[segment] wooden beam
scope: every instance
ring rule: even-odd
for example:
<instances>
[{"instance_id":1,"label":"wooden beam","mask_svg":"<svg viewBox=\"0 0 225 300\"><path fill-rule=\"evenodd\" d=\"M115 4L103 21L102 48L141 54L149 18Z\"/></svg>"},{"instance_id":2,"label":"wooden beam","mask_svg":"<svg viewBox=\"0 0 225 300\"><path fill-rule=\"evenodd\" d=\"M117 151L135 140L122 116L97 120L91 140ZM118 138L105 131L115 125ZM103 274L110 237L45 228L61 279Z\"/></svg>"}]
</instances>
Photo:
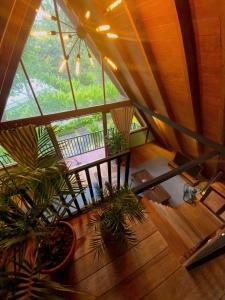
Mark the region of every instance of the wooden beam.
<instances>
[{"instance_id":1,"label":"wooden beam","mask_svg":"<svg viewBox=\"0 0 225 300\"><path fill-rule=\"evenodd\" d=\"M0 83L0 120L1 120L7 100L20 59L27 39L36 14L36 9L39 7L41 0L26 0L28 1L15 0L10 12L8 16L8 20L5 26L0 42L0 60L1 64ZM0 5L2 11L2 2Z\"/></svg>"},{"instance_id":2,"label":"wooden beam","mask_svg":"<svg viewBox=\"0 0 225 300\"><path fill-rule=\"evenodd\" d=\"M144 38L142 29L137 27L137 23L133 17L134 13L132 9L132 3L134 2L125 0L123 2L125 10L131 24L133 30L135 34L137 45L138 45L145 62L148 71L150 75L149 78L149 84L151 87L155 92L155 96L154 98L161 103L164 108L164 114L169 117L169 118L174 119L174 117L170 108L168 105L168 102L164 93L163 94L163 89L162 84L159 79L153 67L152 56L149 55L150 50L149 47L146 51L146 43L143 42ZM174 138L177 143L175 149L181 148L181 145L179 141L179 138L176 133L172 131L171 133L174 137ZM157 105L155 108L157 109ZM161 113L163 113L162 110Z\"/></svg>"},{"instance_id":3,"label":"wooden beam","mask_svg":"<svg viewBox=\"0 0 225 300\"><path fill-rule=\"evenodd\" d=\"M74 90L71 76L68 59L67 60L67 55L64 43L64 41L61 26L60 19L58 11L57 2L56 0L53 0L54 7L56 18L57 26L58 28L60 41L63 52L64 59L66 59L66 68L69 81L71 92L74 104L74 108L77 109L77 107L76 103Z\"/></svg>"},{"instance_id":4,"label":"wooden beam","mask_svg":"<svg viewBox=\"0 0 225 300\"><path fill-rule=\"evenodd\" d=\"M204 154L193 160L183 165L168 172L157 177L150 181L144 183L134 188L133 190L135 194L139 194L165 181L182 173L204 162L205 161L218 155L220 153L217 151L213 151L206 154Z\"/></svg>"},{"instance_id":5,"label":"wooden beam","mask_svg":"<svg viewBox=\"0 0 225 300\"><path fill-rule=\"evenodd\" d=\"M201 117L200 98L200 89L198 69L197 54L194 30L192 20L190 5L189 1L185 0L174 0L175 5L180 27L181 37L183 42L184 60L186 61L186 65L185 72L187 83L189 89L188 93L190 94L190 99L192 107L195 124L196 130L200 133L202 133ZM198 152L201 152L201 146Z\"/></svg>"},{"instance_id":6,"label":"wooden beam","mask_svg":"<svg viewBox=\"0 0 225 300\"><path fill-rule=\"evenodd\" d=\"M38 109L40 113L40 115L43 115L43 112L42 111L36 95L34 90L30 79L27 72L24 64L21 58L20 62L21 66L27 81L29 86L34 99Z\"/></svg>"},{"instance_id":7,"label":"wooden beam","mask_svg":"<svg viewBox=\"0 0 225 300\"><path fill-rule=\"evenodd\" d=\"M185 134L203 144L218 151L219 152L225 154L225 146L215 142L207 138L196 132L190 130L176 123L164 116L152 111L136 102L134 105L136 107L144 112L145 112L159 120L173 128Z\"/></svg>"},{"instance_id":8,"label":"wooden beam","mask_svg":"<svg viewBox=\"0 0 225 300\"><path fill-rule=\"evenodd\" d=\"M88 108L84 108L70 111L62 112L54 114L39 116L17 120L9 121L0 123L0 130L7 129L9 129L21 126L25 126L31 124L40 125L49 124L52 122L77 117L90 114L105 112L106 113L110 111L112 109L132 105L132 101L128 100L121 99L121 102L119 102L103 105L96 106Z\"/></svg>"}]
</instances>

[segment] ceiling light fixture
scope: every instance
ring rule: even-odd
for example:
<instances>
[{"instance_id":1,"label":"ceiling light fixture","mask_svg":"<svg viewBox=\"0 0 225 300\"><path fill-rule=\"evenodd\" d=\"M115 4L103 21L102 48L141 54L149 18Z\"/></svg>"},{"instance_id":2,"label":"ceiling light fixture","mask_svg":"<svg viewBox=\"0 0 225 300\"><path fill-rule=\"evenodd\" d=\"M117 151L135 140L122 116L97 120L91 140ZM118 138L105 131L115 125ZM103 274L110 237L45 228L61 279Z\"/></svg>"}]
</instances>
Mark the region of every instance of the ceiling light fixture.
<instances>
[{"instance_id":1,"label":"ceiling light fixture","mask_svg":"<svg viewBox=\"0 0 225 300\"><path fill-rule=\"evenodd\" d=\"M57 17L52 15L48 12L43 9L41 6L37 11L38 13L38 17L45 18L43 19L54 21L58 21L63 24L70 28L68 31L63 31L61 32L64 42L71 41L75 38L71 48L61 62L58 71L61 72L64 70L71 56L74 55L75 57L75 73L77 77L80 73L81 51L81 47L85 46L87 53L91 66L93 67L95 66L93 58L89 50L86 45L85 41L87 33L83 25L79 25L76 29L72 26L66 23L61 20L57 20ZM108 24L103 24L96 27L96 32L100 33L105 34L107 38L114 40L120 38L116 33L108 32L112 27ZM31 32L31 35L36 38L42 38L50 36L55 36L61 34L57 31L52 30L50 31L37 31ZM106 12L107 13L111 11L119 5L123 0L117 0L111 4L107 7ZM107 57L105 57L106 62L108 63L113 70L117 70L117 67L113 61ZM89 20L91 16L91 11L87 10L85 14L85 20ZM78 44L78 49L76 48Z\"/></svg>"}]
</instances>

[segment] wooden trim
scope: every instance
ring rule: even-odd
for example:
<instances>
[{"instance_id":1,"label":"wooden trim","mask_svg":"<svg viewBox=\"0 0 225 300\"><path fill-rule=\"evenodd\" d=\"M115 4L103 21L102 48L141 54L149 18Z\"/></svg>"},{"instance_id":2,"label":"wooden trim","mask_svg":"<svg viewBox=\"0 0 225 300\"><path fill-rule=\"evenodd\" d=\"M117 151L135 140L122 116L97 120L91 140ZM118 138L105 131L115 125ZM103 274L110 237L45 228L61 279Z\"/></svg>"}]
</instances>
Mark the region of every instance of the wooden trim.
<instances>
[{"instance_id":1,"label":"wooden trim","mask_svg":"<svg viewBox=\"0 0 225 300\"><path fill-rule=\"evenodd\" d=\"M16 120L4 122L0 123L0 130L16 128L16 127L30 125L28 124L40 125L49 124L53 122L66 119L73 118L85 115L104 112L106 113L110 111L111 109L128 106L132 105L131 101L127 99L127 100L119 102L96 106L88 108L84 108L70 111L62 112L54 114L39 116L34 117L30 118L26 118L21 120Z\"/></svg>"},{"instance_id":2,"label":"wooden trim","mask_svg":"<svg viewBox=\"0 0 225 300\"><path fill-rule=\"evenodd\" d=\"M181 125L176 123L164 116L150 110L150 109L143 106L136 102L132 104L133 105L144 112L145 112L159 120L173 128L185 134L203 144L218 151L220 153L221 153L225 154L225 148L224 146L213 141L196 132L192 131L185 127L181 126Z\"/></svg>"},{"instance_id":3,"label":"wooden trim","mask_svg":"<svg viewBox=\"0 0 225 300\"><path fill-rule=\"evenodd\" d=\"M191 13L189 1L185 0L174 0L178 18L179 22L179 29L181 38L183 42L183 49L185 64L185 72L187 83L189 89L188 92L189 93L192 106L196 130L200 133L202 132L201 119L200 96L199 78L198 71L197 55L195 39L195 35L193 26ZM199 144L199 152L201 152L202 148Z\"/></svg>"},{"instance_id":4,"label":"wooden trim","mask_svg":"<svg viewBox=\"0 0 225 300\"><path fill-rule=\"evenodd\" d=\"M60 19L58 11L57 2L56 0L53 0L54 6L57 22L57 28L58 26L60 40L63 52L64 58L65 60L67 57L67 55L64 43L64 39L63 38L61 26ZM77 107L76 103L74 90L72 82L70 70L68 61L66 61L66 68L70 85L72 96L74 104L75 109L77 109Z\"/></svg>"}]
</instances>

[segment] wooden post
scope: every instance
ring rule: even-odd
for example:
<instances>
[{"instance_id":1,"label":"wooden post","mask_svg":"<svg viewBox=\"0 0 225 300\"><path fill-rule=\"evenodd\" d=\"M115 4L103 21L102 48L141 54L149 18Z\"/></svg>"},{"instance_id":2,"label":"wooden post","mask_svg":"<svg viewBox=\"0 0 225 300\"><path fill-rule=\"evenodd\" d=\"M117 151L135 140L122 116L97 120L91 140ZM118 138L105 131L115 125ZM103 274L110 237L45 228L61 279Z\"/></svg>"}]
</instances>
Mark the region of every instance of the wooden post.
<instances>
[{"instance_id":1,"label":"wooden post","mask_svg":"<svg viewBox=\"0 0 225 300\"><path fill-rule=\"evenodd\" d=\"M105 155L107 158L108 154L108 148L107 146L105 137L108 135L107 122L107 117L105 112L102 113L103 127L103 131L104 137L103 137L104 139L105 151Z\"/></svg>"}]
</instances>

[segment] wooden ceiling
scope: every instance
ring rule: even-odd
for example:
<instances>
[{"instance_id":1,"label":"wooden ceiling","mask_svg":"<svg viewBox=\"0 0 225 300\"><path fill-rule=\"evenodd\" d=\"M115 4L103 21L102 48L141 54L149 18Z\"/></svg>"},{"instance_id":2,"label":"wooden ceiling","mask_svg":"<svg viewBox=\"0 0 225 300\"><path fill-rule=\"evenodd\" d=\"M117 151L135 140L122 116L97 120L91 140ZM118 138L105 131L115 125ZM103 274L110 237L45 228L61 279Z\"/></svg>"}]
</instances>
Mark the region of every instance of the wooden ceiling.
<instances>
[{"instance_id":1,"label":"wooden ceiling","mask_svg":"<svg viewBox=\"0 0 225 300\"><path fill-rule=\"evenodd\" d=\"M103 54L111 58L118 65L118 71L114 73L131 100L136 101L165 116L185 127L219 143L224 144L225 119L224 117L225 89L224 85L225 67L225 0L123 0L122 4L109 14L104 15L105 8L114 0L61 0L57 1L73 16L77 17L83 24L85 11L90 8L94 16L93 23L87 27L88 34ZM10 0L3 0L0 4L0 61L1 65L0 82L0 97L1 101L0 114L3 111L7 94L10 88L20 55L35 13L34 8L38 6L40 1ZM162 138L165 145L175 150L179 149L191 156L196 156L208 150L193 139L181 133L176 132L168 126L147 116L154 129ZM95 27L103 22L110 23L114 32L119 33L120 39L116 41L109 41L95 33ZM223 165L223 161L212 161L208 166L211 173Z\"/></svg>"}]
</instances>

